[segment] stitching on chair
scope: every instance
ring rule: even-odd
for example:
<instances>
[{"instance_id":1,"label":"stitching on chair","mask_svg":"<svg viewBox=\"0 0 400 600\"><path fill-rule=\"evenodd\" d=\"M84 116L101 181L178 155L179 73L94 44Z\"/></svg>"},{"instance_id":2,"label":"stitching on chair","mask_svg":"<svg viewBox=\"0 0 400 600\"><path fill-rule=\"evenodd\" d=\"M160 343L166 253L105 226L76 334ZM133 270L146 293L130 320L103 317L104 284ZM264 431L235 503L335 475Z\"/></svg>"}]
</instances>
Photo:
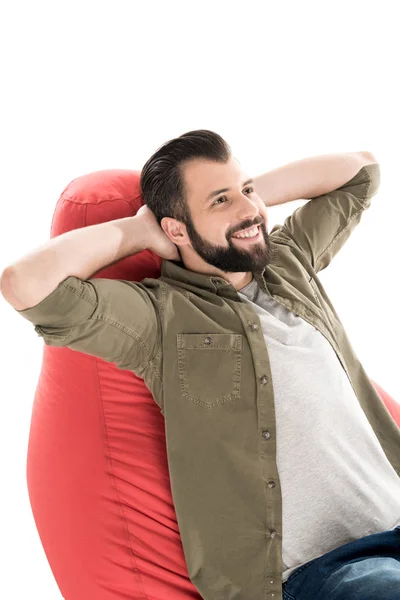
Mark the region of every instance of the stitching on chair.
<instances>
[{"instance_id":1,"label":"stitching on chair","mask_svg":"<svg viewBox=\"0 0 400 600\"><path fill-rule=\"evenodd\" d=\"M107 449L107 460L110 466L110 471L117 501L118 507L122 515L122 519L128 542L132 564L133 575L136 576L142 589L140 597L136 595L136 590L133 591L138 600L150 600L144 589L143 582L140 569L136 565L136 556L131 543L131 537L127 523L128 521L125 512L123 503L120 497L113 467L113 461L111 456L111 452L108 435L107 425L104 410L103 396L102 393L99 372L99 361L97 357L95 357L96 371L100 402L100 408L103 419L103 423L105 435L105 441Z\"/></svg>"}]
</instances>

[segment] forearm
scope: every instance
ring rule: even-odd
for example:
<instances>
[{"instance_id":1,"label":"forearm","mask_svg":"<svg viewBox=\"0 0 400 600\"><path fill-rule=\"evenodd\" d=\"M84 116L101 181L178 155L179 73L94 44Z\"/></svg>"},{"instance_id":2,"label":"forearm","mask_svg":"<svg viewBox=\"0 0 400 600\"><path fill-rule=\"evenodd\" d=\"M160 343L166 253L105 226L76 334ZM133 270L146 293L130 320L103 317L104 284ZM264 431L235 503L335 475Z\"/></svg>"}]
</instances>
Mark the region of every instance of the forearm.
<instances>
[{"instance_id":1,"label":"forearm","mask_svg":"<svg viewBox=\"0 0 400 600\"><path fill-rule=\"evenodd\" d=\"M72 275L83 279L87 279L98 271L130 255L135 254L146 248L145 231L139 217L128 217L73 230L56 237L11 265L3 271L0 282L1 292L7 301L19 311L36 305L56 288L61 281Z\"/></svg>"},{"instance_id":2,"label":"forearm","mask_svg":"<svg viewBox=\"0 0 400 600\"><path fill-rule=\"evenodd\" d=\"M366 151L337 154L330 154L317 156L296 161L262 174L254 178L255 184L255 189L268 207L299 199L311 199L320 195L328 193L340 187L353 178L364 165L377 163L376 159L372 153Z\"/></svg>"}]
</instances>

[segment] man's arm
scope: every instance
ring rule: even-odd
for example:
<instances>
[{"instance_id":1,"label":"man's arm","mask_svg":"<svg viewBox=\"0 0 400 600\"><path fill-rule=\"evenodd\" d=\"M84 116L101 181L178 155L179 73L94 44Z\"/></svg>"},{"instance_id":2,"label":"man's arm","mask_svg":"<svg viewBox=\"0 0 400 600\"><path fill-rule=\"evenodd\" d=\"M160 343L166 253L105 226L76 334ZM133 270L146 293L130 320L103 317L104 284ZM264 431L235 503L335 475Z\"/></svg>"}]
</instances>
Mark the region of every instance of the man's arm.
<instances>
[{"instance_id":1,"label":"man's arm","mask_svg":"<svg viewBox=\"0 0 400 600\"><path fill-rule=\"evenodd\" d=\"M50 346L65 347L113 362L121 369L131 370L141 377L148 369L158 373L161 332L159 312L163 299L159 297L158 289L150 290L140 282L99 278L88 279L94 272L128 255L135 254L146 248L164 255L179 255L176 246L170 242L152 215L152 220L147 217L142 206L135 217L128 217L70 231L54 238L5 269L1 277L0 290L5 298L22 317L34 324L36 333Z\"/></svg>"},{"instance_id":2,"label":"man's arm","mask_svg":"<svg viewBox=\"0 0 400 600\"><path fill-rule=\"evenodd\" d=\"M57 236L8 267L3 272L0 278L0 291L5 298L16 310L20 311L38 304L52 292L69 276L74 276L85 281L99 271L130 255L134 255L146 249L152 250L161 256L175 261L179 256L177 248L169 239L158 224L154 216L145 204L139 210L136 215L76 229Z\"/></svg>"},{"instance_id":3,"label":"man's arm","mask_svg":"<svg viewBox=\"0 0 400 600\"><path fill-rule=\"evenodd\" d=\"M337 189L354 177L363 166L379 162L372 153L367 151L361 151L339 154L332 154L317 156L296 161L262 174L254 178L255 184L255 189L268 207L300 199L311 199L330 192Z\"/></svg>"},{"instance_id":4,"label":"man's arm","mask_svg":"<svg viewBox=\"0 0 400 600\"><path fill-rule=\"evenodd\" d=\"M289 245L293 253L297 254L301 261L305 257L317 273L328 265L343 246L360 221L364 212L370 207L372 198L378 191L380 184L380 167L378 163L372 162L362 166L352 178L339 187L327 193L314 197L295 210L287 217L282 225L275 225L270 232L270 238L276 243ZM303 255L301 258L299 252Z\"/></svg>"},{"instance_id":5,"label":"man's arm","mask_svg":"<svg viewBox=\"0 0 400 600\"><path fill-rule=\"evenodd\" d=\"M143 228L138 217L128 217L82 228L67 232L52 239L6 268L1 275L0 284L1 293L5 298L15 309L20 311L37 304L45 298L64 280L69 276L75 276L84 280L101 269L131 254L138 253L146 248L146 243Z\"/></svg>"}]
</instances>

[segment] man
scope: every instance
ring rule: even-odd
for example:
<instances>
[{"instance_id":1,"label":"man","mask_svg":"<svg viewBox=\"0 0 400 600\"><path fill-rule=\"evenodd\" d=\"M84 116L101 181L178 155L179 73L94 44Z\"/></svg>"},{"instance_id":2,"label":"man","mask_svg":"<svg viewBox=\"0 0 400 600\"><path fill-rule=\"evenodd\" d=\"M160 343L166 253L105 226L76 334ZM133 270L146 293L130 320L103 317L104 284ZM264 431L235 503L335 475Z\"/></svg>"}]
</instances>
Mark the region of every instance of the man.
<instances>
[{"instance_id":1,"label":"man","mask_svg":"<svg viewBox=\"0 0 400 600\"><path fill-rule=\"evenodd\" d=\"M143 378L165 417L171 488L190 578L205 600L277 600L285 594L298 600L398 598L400 579L400 433L354 353L342 325L317 275L337 255L379 188L379 164L369 151L329 155L300 160L250 180L233 157L226 141L211 130L191 131L163 145L145 164L140 177L144 205L135 216L72 231L57 237L4 270L0 288L7 301L33 324L48 345L68 347L100 357ZM89 278L97 271L147 247L163 258L161 278L132 282ZM267 206L302 198L311 199L267 235Z\"/></svg>"}]
</instances>

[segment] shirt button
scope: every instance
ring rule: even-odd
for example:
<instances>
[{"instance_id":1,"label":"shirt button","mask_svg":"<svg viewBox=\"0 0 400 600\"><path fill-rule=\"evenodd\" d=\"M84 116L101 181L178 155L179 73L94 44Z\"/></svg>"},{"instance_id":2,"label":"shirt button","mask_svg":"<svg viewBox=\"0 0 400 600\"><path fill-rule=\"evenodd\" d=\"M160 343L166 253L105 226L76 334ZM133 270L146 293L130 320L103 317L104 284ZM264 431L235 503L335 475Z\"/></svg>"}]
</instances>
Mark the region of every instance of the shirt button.
<instances>
[{"instance_id":1,"label":"shirt button","mask_svg":"<svg viewBox=\"0 0 400 600\"><path fill-rule=\"evenodd\" d=\"M274 488L276 484L275 483L273 480L268 481L268 484L267 484L269 488Z\"/></svg>"},{"instance_id":2,"label":"shirt button","mask_svg":"<svg viewBox=\"0 0 400 600\"><path fill-rule=\"evenodd\" d=\"M268 381L268 377L265 375L263 375L260 379L261 382L264 386Z\"/></svg>"},{"instance_id":3,"label":"shirt button","mask_svg":"<svg viewBox=\"0 0 400 600\"><path fill-rule=\"evenodd\" d=\"M258 330L259 328L260 327L256 324L254 323L250 325L251 329L254 331Z\"/></svg>"},{"instance_id":4,"label":"shirt button","mask_svg":"<svg viewBox=\"0 0 400 600\"><path fill-rule=\"evenodd\" d=\"M207 337L204 339L204 343L206 344L210 344L212 342L211 337Z\"/></svg>"},{"instance_id":5,"label":"shirt button","mask_svg":"<svg viewBox=\"0 0 400 600\"><path fill-rule=\"evenodd\" d=\"M268 430L264 430L262 433L263 438L265 439L269 439L271 436L270 432Z\"/></svg>"},{"instance_id":6,"label":"shirt button","mask_svg":"<svg viewBox=\"0 0 400 600\"><path fill-rule=\"evenodd\" d=\"M274 530L273 529L270 533L270 537L273 538L275 538L277 536L277 532Z\"/></svg>"}]
</instances>

